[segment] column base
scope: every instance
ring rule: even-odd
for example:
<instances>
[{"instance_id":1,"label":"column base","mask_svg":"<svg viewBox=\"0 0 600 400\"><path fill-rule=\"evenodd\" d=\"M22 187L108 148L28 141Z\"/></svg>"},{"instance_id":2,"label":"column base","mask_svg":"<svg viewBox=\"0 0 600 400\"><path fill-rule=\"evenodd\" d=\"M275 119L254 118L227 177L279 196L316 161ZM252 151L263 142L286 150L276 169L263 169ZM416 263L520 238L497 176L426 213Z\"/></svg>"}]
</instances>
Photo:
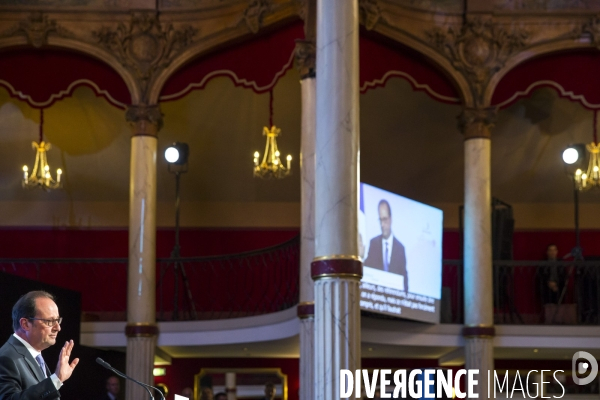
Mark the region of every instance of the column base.
<instances>
[{"instance_id":1,"label":"column base","mask_svg":"<svg viewBox=\"0 0 600 400\"><path fill-rule=\"evenodd\" d=\"M127 342L126 369L126 374L135 379L141 382L152 385L153 380L154 355L157 339L157 335L148 335L146 336L140 336L128 337ZM126 398L129 400L148 400L148 394L144 388L134 382L126 381Z\"/></svg>"},{"instance_id":2,"label":"column base","mask_svg":"<svg viewBox=\"0 0 600 400\"><path fill-rule=\"evenodd\" d=\"M300 357L299 361L300 365L300 377L299 400L314 400L314 320L314 316L310 316L308 317L303 317L300 321Z\"/></svg>"},{"instance_id":3,"label":"column base","mask_svg":"<svg viewBox=\"0 0 600 400\"><path fill-rule=\"evenodd\" d=\"M492 375L494 370L493 345L493 337L487 336L483 336L481 337L465 337L465 369L475 369L479 370L479 382L476 387L476 391L479 395L478 400L488 400L488 370Z\"/></svg>"}]
</instances>

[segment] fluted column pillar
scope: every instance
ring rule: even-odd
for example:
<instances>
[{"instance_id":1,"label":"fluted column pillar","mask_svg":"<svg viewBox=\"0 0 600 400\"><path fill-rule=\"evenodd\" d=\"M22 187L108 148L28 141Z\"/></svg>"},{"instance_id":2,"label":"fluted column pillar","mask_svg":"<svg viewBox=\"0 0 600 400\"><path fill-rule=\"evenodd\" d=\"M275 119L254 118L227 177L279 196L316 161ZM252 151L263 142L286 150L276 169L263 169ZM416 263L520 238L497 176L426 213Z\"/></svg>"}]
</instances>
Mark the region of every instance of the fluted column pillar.
<instances>
[{"instance_id":1,"label":"fluted column pillar","mask_svg":"<svg viewBox=\"0 0 600 400\"><path fill-rule=\"evenodd\" d=\"M487 399L487 371L494 369L493 346L493 338L495 334L493 312L493 277L492 256L491 209L491 130L496 113L496 109L465 109L459 119L459 125L464 135L465 173L464 244L464 304L465 326L462 331L465 338L465 357L466 369L479 369L479 383L478 387L479 399Z\"/></svg>"},{"instance_id":2,"label":"fluted column pillar","mask_svg":"<svg viewBox=\"0 0 600 400\"><path fill-rule=\"evenodd\" d=\"M358 255L358 229L359 113L358 38L359 28L358 0L317 0L317 39L316 70L318 74L316 96L317 109L316 113L315 236L315 258L311 266L311 273L314 281L315 305L315 375L314 398L321 400L338 400L340 396L340 369L354 370L360 367L360 302L359 283L362 276L362 263Z\"/></svg>"},{"instance_id":3,"label":"fluted column pillar","mask_svg":"<svg viewBox=\"0 0 600 400\"><path fill-rule=\"evenodd\" d=\"M236 400L237 398L236 375L236 373L232 372L229 372L225 373L225 389L227 397L227 400Z\"/></svg>"},{"instance_id":4,"label":"fluted column pillar","mask_svg":"<svg viewBox=\"0 0 600 400\"><path fill-rule=\"evenodd\" d=\"M155 315L156 303L156 275L155 270L156 250L156 169L157 133L162 123L162 117L158 106L148 106L141 105L130 107L125 114L132 130L130 175L129 251L128 282L127 325L126 329L127 343L126 371L128 375L144 383L151 384L153 379L152 372L154 361L154 354L158 332ZM141 387L128 381L126 388L126 399L131 400L147 399L147 392Z\"/></svg>"},{"instance_id":5,"label":"fluted column pillar","mask_svg":"<svg viewBox=\"0 0 600 400\"><path fill-rule=\"evenodd\" d=\"M297 309L297 313L300 320L300 357L299 361L300 381L299 396L300 400L314 400L314 285L311 275L311 263L315 256L315 143L316 121L316 87L315 70L316 50L314 33L315 29L316 5L315 1L306 1L305 29L305 40L297 40L295 52L296 65L299 71L301 79L301 153L300 157L301 175L301 232L300 255L300 302Z\"/></svg>"}]
</instances>

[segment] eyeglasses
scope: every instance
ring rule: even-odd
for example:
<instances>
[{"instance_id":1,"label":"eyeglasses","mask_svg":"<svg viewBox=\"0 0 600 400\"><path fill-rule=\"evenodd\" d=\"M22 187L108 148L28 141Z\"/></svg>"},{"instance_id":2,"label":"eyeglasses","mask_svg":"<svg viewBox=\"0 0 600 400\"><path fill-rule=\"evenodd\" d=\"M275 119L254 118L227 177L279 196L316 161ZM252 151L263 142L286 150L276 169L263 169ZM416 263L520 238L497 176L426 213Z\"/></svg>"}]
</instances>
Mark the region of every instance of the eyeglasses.
<instances>
[{"instance_id":1,"label":"eyeglasses","mask_svg":"<svg viewBox=\"0 0 600 400\"><path fill-rule=\"evenodd\" d=\"M63 319L64 318L60 317L56 319L50 319L32 318L28 318L26 319L33 320L39 320L41 321L49 327L53 327L54 325L58 323L60 325L62 322Z\"/></svg>"}]
</instances>

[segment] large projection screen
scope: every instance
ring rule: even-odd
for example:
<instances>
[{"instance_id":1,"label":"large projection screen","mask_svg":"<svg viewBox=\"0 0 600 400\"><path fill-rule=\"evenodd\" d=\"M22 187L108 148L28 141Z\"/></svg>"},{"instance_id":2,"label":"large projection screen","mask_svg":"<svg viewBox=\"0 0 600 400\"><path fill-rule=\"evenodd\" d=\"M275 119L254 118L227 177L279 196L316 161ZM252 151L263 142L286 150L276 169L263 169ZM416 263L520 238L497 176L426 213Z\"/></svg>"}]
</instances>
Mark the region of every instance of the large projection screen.
<instances>
[{"instance_id":1,"label":"large projection screen","mask_svg":"<svg viewBox=\"0 0 600 400\"><path fill-rule=\"evenodd\" d=\"M360 190L359 231L359 251L363 261L363 277L361 283L361 310L430 323L439 323L441 293L443 212L438 209L361 182Z\"/></svg>"}]
</instances>

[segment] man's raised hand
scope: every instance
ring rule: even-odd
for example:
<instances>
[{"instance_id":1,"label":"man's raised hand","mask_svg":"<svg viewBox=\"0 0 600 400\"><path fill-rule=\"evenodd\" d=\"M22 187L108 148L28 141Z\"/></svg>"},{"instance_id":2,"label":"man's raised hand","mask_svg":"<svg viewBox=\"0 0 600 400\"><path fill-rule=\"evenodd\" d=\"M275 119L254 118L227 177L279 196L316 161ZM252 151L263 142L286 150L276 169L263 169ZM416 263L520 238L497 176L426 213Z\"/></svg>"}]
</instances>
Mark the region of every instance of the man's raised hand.
<instances>
[{"instance_id":1,"label":"man's raised hand","mask_svg":"<svg viewBox=\"0 0 600 400\"><path fill-rule=\"evenodd\" d=\"M71 341L67 341L61 350L57 366L55 373L59 380L62 382L66 381L71 375L73 371L79 362L79 358L75 358L70 364L69 361L74 344L73 340L69 340Z\"/></svg>"}]
</instances>

